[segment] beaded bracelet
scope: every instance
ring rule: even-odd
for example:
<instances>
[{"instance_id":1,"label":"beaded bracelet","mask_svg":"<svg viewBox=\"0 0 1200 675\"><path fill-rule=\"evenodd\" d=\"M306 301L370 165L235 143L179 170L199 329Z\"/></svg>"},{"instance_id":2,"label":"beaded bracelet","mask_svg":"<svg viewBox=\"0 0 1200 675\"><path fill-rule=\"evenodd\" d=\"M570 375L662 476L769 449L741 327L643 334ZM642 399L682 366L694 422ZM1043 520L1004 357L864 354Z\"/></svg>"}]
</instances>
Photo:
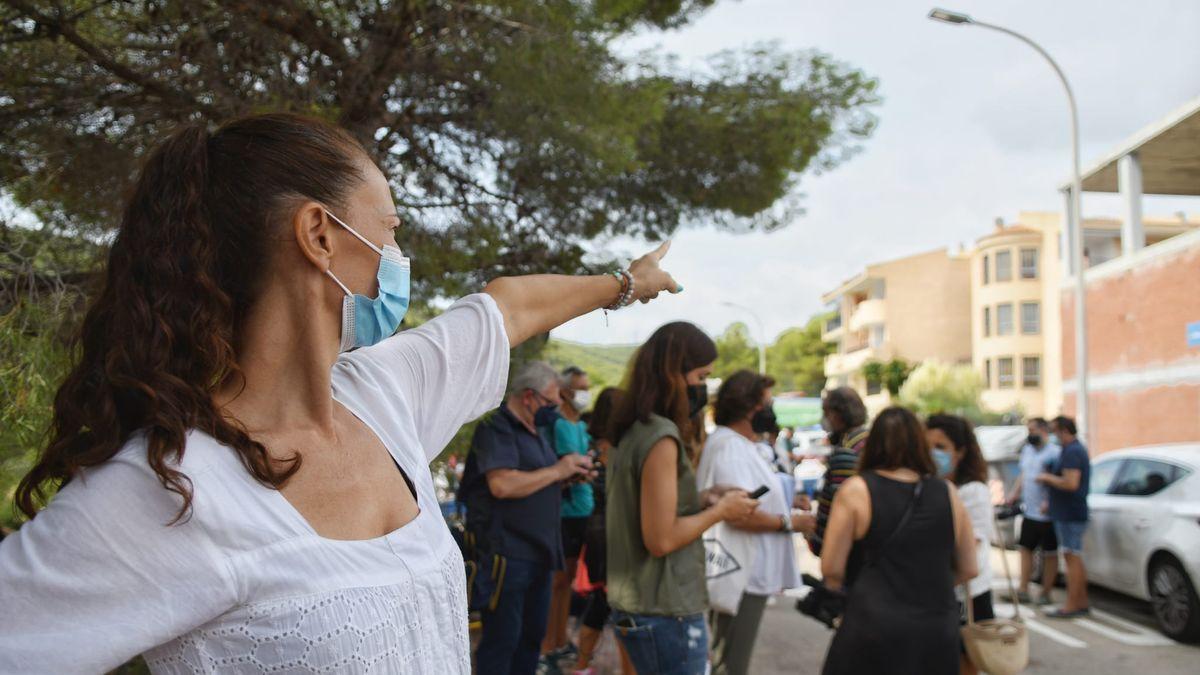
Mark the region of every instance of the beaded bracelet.
<instances>
[{"instance_id":1,"label":"beaded bracelet","mask_svg":"<svg viewBox=\"0 0 1200 675\"><path fill-rule=\"evenodd\" d=\"M621 283L621 290L616 300L611 304L603 308L607 311L615 311L633 303L635 282L631 274L625 269L620 270L615 270L609 273Z\"/></svg>"}]
</instances>

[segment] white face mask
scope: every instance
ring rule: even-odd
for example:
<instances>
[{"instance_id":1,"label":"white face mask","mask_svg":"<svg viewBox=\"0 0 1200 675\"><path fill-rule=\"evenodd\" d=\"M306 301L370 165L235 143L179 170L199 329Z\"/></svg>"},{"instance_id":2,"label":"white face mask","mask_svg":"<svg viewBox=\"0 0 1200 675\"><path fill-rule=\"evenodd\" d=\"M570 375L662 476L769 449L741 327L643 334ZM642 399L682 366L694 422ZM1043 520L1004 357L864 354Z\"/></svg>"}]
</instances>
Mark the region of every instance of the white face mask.
<instances>
[{"instance_id":1,"label":"white face mask","mask_svg":"<svg viewBox=\"0 0 1200 675\"><path fill-rule=\"evenodd\" d=\"M572 399L573 406L576 410L581 412L587 409L591 402L591 395L589 391L585 390L574 391Z\"/></svg>"}]
</instances>

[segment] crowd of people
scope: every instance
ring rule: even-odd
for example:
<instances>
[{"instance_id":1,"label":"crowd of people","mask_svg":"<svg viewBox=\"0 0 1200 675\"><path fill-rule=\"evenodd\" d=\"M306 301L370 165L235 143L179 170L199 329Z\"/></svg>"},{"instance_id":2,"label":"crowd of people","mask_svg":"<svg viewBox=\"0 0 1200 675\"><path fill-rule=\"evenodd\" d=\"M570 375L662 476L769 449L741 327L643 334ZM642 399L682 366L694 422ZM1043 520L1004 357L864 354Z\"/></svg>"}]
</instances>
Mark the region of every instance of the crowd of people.
<instances>
[{"instance_id":1,"label":"crowd of people","mask_svg":"<svg viewBox=\"0 0 1200 675\"><path fill-rule=\"evenodd\" d=\"M660 265L668 244L607 275L501 277L418 327L396 333L409 305L411 262L395 244L398 221L389 183L354 137L324 121L274 113L236 119L211 132L201 124L182 127L148 155L124 211L98 291L80 328L78 357L55 398L50 440L17 490L17 505L30 519L0 545L0 672L106 672L142 653L153 672L472 672L468 609L478 609L483 624L473 664L478 673L531 674L573 657L575 671L585 673L605 625L614 627L627 673L746 673L767 599L799 583L792 541L806 536L825 576L813 596L827 599L839 624L824 671L951 673L970 666L959 658L959 603L990 614L984 467L969 422L947 415L922 422L902 407L883 410L870 425L858 395L845 388L828 391L822 405L832 451L814 515L762 442L772 431L770 377L743 371L724 379L710 407L707 384L718 354L713 340L689 322L664 324L636 352L625 383L590 400L588 374L532 361L509 373L512 348L597 308L613 311L683 290ZM1086 525L1087 456L1069 419L1057 418L1049 433L1033 422L1020 495L1032 513L1022 547L1066 551L1068 595L1060 617L1088 611L1080 541ZM486 414L475 431L460 488L468 519L461 545L444 526L429 466L464 424ZM569 640L568 617L576 589L587 597L577 641Z\"/></svg>"},{"instance_id":2,"label":"crowd of people","mask_svg":"<svg viewBox=\"0 0 1200 675\"><path fill-rule=\"evenodd\" d=\"M962 645L959 631L969 602L975 622L994 618L990 545L994 537L994 504L985 458L968 419L940 413L921 420L903 407L887 408L871 421L856 391L838 387L824 394L822 423L828 433L829 456L815 510L773 448L779 432L772 413L772 377L741 370L722 380L710 405L706 383L717 355L714 343L696 326L678 321L657 330L633 357L624 389L605 388L592 411L586 410L587 374L573 366L558 374L545 362L529 362L514 376L507 403L477 429L459 496L467 504L472 557L482 560L474 591L483 626L475 660L493 673L593 673L592 658L605 625L614 630L624 673L748 673L760 623L770 598L802 583L793 538L800 534L822 562L814 603L831 605L837 628L824 665L825 673L978 673ZM1025 500L1026 523L1021 533L1022 575L1018 600L1028 602L1032 550L1057 551L1055 529L1069 539L1067 602L1048 616L1076 616L1087 612L1086 598L1075 593L1086 578L1077 552L1083 515L1072 509L1086 493L1086 453L1074 438L1071 419L1032 419L1021 462L1023 476L1008 501ZM572 594L584 597L577 645L567 638ZM1055 569L1049 555L1038 602L1049 603ZM525 472L528 490L505 489L508 472ZM496 425L503 425L510 446L497 445Z\"/></svg>"}]
</instances>

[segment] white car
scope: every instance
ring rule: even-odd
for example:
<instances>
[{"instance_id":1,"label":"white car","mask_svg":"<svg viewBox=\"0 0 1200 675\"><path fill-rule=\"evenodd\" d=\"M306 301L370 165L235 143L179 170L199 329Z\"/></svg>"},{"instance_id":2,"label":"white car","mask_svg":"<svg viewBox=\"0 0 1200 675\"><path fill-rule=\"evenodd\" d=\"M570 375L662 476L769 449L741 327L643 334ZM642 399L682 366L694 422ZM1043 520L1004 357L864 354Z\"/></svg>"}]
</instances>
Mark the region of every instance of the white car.
<instances>
[{"instance_id":1,"label":"white car","mask_svg":"<svg viewBox=\"0 0 1200 675\"><path fill-rule=\"evenodd\" d=\"M1091 521L1084 538L1084 557L1090 582L1151 602L1161 631L1173 639L1190 642L1200 641L1200 587L1196 586L1200 576L1200 443L1137 447L1102 454L1092 462L1088 499Z\"/></svg>"}]
</instances>

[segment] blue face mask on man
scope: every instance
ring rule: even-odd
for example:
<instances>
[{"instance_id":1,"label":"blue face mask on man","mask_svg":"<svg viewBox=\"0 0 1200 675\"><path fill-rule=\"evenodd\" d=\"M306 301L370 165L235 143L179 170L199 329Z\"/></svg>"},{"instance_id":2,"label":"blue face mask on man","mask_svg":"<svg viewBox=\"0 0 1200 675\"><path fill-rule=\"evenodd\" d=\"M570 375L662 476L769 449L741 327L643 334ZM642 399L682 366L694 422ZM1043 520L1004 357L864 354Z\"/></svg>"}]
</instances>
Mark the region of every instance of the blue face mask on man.
<instances>
[{"instance_id":1,"label":"blue face mask on man","mask_svg":"<svg viewBox=\"0 0 1200 675\"><path fill-rule=\"evenodd\" d=\"M949 474L953 468L953 460L950 453L942 449L936 447L931 450L938 476L945 476Z\"/></svg>"},{"instance_id":2,"label":"blue face mask on man","mask_svg":"<svg viewBox=\"0 0 1200 675\"><path fill-rule=\"evenodd\" d=\"M394 334L407 311L410 300L410 259L404 256L398 246L386 245L380 249L336 216L326 210L328 216L381 256L377 277L379 289L377 297L372 299L360 294L353 294L330 270L325 271L345 293L342 309L340 352L373 345Z\"/></svg>"}]
</instances>

